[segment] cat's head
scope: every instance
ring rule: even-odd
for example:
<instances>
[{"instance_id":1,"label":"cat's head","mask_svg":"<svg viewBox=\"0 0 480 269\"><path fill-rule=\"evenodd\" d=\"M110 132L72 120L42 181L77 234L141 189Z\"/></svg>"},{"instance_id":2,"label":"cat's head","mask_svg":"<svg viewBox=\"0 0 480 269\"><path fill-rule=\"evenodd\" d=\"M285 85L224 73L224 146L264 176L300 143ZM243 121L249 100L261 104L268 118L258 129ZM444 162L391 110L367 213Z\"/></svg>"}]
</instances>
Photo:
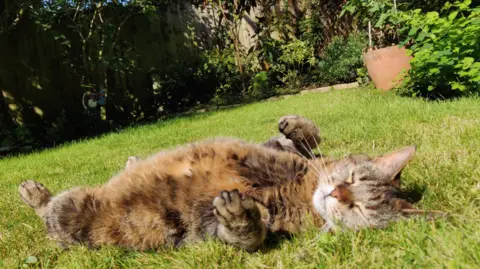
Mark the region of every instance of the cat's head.
<instances>
[{"instance_id":1,"label":"cat's head","mask_svg":"<svg viewBox=\"0 0 480 269\"><path fill-rule=\"evenodd\" d=\"M389 222L413 215L423 213L423 211L415 209L410 203L400 197L400 175L403 169L412 158L416 150L415 146L409 146L387 154L373 158L363 155L352 155L331 163L326 166L327 173L321 177L313 198L313 205L332 228L341 226L356 229L364 227L373 227L378 228L385 227Z\"/></svg>"}]
</instances>

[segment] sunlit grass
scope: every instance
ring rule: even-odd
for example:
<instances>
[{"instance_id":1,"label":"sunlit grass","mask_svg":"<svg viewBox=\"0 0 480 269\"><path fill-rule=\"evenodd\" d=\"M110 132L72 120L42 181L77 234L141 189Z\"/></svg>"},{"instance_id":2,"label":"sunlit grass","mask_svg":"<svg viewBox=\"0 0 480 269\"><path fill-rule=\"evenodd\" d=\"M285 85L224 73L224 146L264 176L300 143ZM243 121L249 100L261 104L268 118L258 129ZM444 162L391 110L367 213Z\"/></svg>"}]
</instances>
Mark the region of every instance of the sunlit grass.
<instances>
[{"instance_id":1,"label":"sunlit grass","mask_svg":"<svg viewBox=\"0 0 480 269\"><path fill-rule=\"evenodd\" d=\"M480 190L477 186L480 180L480 99L464 99L447 102L429 102L359 89L301 96L275 102L259 103L230 110L167 121L125 130L118 133L30 155L0 160L0 268L22 267L27 257L34 256L38 261L29 266L72 268L148 267L157 268L324 268L381 268L438 268L442 267L463 268L478 268L480 264ZM17 193L18 183L31 177L43 183L55 192L78 185L90 185L101 184L123 167L129 155L146 156L161 149L211 136L234 136L257 142L263 141L276 134L276 123L279 117L286 114L299 114L315 121L322 129L323 142L321 146L323 153L339 157L349 153L362 152L380 154L404 145L417 144L417 155L402 175L405 187L425 188L424 197L417 205L422 208L443 210L452 213L449 219L430 222L420 219L401 222L383 230L367 230L355 233L351 232L338 235L320 235L313 229L307 233L281 242L272 249L264 252L249 253L212 241L186 247L178 250L164 249L154 252L138 253L112 247L105 247L95 251L88 250L84 247L76 247L68 251L63 251L47 238L42 224L33 211L22 203Z\"/></svg>"}]
</instances>

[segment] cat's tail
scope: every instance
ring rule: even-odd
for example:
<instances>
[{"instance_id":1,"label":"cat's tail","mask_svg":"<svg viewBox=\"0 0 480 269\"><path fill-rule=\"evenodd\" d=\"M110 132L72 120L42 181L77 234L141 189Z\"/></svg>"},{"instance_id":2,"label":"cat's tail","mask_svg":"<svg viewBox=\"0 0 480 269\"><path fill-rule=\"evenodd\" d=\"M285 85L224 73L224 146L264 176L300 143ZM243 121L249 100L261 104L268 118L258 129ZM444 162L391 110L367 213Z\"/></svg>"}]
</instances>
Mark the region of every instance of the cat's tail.
<instances>
[{"instance_id":1,"label":"cat's tail","mask_svg":"<svg viewBox=\"0 0 480 269\"><path fill-rule=\"evenodd\" d=\"M46 207L50 201L52 197L52 195L49 190L40 183L33 180L28 180L22 183L21 183L18 189L20 196L24 202L34 209L37 215L42 218L44 217Z\"/></svg>"}]
</instances>

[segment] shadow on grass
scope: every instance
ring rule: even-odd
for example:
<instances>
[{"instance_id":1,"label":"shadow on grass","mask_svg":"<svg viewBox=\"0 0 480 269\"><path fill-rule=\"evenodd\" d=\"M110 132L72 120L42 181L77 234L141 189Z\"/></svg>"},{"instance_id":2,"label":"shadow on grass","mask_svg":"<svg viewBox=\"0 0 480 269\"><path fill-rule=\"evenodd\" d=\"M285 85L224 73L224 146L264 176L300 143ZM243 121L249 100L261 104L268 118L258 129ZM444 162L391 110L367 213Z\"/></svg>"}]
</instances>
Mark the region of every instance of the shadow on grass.
<instances>
[{"instance_id":1,"label":"shadow on grass","mask_svg":"<svg viewBox=\"0 0 480 269\"><path fill-rule=\"evenodd\" d=\"M400 194L398 196L401 198L406 200L411 203L416 203L420 201L423 197L424 194L426 190L426 186L422 186L418 184L413 184L415 185L410 186L407 188L402 189Z\"/></svg>"},{"instance_id":2,"label":"shadow on grass","mask_svg":"<svg viewBox=\"0 0 480 269\"><path fill-rule=\"evenodd\" d=\"M6 158L20 157L34 153L39 153L43 151L90 140L101 138L106 135L120 133L128 129L155 125L157 128L176 120L193 120L206 119L214 115L219 111L226 111L233 110L246 105L249 105L249 103L242 104L233 106L212 111L193 113L182 113L165 115L157 119L146 119L142 121L132 122L129 121L119 122L115 124L111 124L105 123L104 127L85 135L79 135L73 138L69 138L55 142L55 144L39 144L27 147L19 146L15 147L8 151L4 152L0 152L0 160Z\"/></svg>"},{"instance_id":3,"label":"shadow on grass","mask_svg":"<svg viewBox=\"0 0 480 269\"><path fill-rule=\"evenodd\" d=\"M266 239L265 238L264 244L262 248L258 250L258 252L264 254L276 249L278 249L279 245L284 241L288 241L292 240L293 236L293 235L286 232L275 232L277 233L268 232Z\"/></svg>"}]
</instances>

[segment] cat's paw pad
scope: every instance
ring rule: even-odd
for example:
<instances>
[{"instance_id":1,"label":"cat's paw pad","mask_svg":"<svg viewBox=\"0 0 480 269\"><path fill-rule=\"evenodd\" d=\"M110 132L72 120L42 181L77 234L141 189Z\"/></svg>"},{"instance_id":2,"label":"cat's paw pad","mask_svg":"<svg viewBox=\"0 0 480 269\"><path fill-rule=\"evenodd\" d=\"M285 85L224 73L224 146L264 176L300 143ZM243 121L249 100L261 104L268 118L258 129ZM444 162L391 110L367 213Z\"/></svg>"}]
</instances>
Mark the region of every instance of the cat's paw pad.
<instances>
[{"instance_id":1,"label":"cat's paw pad","mask_svg":"<svg viewBox=\"0 0 480 269\"><path fill-rule=\"evenodd\" d=\"M214 213L220 223L227 227L244 226L253 220L260 220L260 215L259 210L254 201L251 197L247 196L242 198L238 190L234 190L232 191L222 191L222 193L214 199L213 203L214 209Z\"/></svg>"},{"instance_id":2,"label":"cat's paw pad","mask_svg":"<svg viewBox=\"0 0 480 269\"><path fill-rule=\"evenodd\" d=\"M129 156L126 163L125 167L128 169L129 168L140 160L137 156Z\"/></svg>"},{"instance_id":3,"label":"cat's paw pad","mask_svg":"<svg viewBox=\"0 0 480 269\"><path fill-rule=\"evenodd\" d=\"M46 205L50 200L52 196L48 189L43 186L42 184L37 182L33 180L28 180L22 183L18 186L18 191L20 195L24 202L31 206L31 207L36 208Z\"/></svg>"}]
</instances>

